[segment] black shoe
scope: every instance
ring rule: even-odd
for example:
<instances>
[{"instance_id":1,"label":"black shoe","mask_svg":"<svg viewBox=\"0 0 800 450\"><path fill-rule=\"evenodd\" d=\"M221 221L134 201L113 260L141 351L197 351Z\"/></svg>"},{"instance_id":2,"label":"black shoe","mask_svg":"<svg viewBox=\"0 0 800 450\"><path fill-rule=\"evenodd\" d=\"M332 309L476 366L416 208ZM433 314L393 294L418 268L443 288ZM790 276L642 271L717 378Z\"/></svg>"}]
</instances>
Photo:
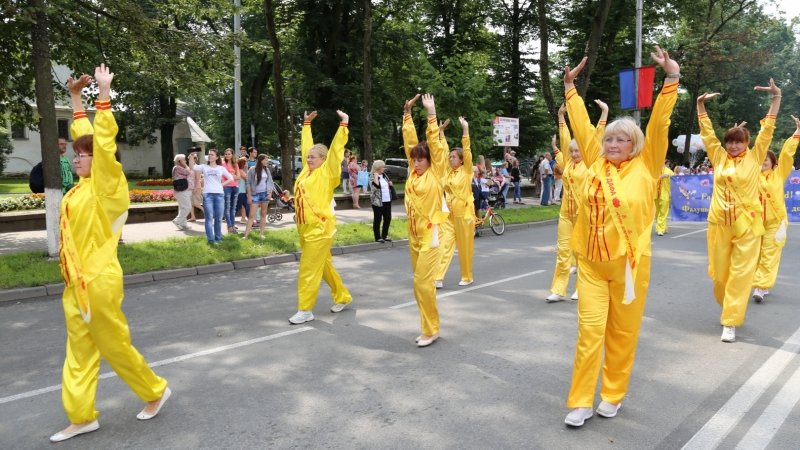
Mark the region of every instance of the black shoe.
<instances>
[{"instance_id":1,"label":"black shoe","mask_svg":"<svg viewBox=\"0 0 800 450\"><path fill-rule=\"evenodd\" d=\"M392 239L388 238L389 237L386 237L382 238L383 241L388 242L392 242Z\"/></svg>"},{"instance_id":2,"label":"black shoe","mask_svg":"<svg viewBox=\"0 0 800 450\"><path fill-rule=\"evenodd\" d=\"M386 241L383 239L377 239L376 242L383 243Z\"/></svg>"}]
</instances>

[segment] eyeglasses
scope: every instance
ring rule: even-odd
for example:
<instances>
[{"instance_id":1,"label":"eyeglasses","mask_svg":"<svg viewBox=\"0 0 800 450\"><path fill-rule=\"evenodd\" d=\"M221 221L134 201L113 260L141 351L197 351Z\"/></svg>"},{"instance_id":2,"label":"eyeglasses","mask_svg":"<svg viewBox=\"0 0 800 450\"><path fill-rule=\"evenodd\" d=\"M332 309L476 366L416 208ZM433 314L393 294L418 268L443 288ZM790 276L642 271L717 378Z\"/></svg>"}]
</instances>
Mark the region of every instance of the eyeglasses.
<instances>
[{"instance_id":1,"label":"eyeglasses","mask_svg":"<svg viewBox=\"0 0 800 450\"><path fill-rule=\"evenodd\" d=\"M89 158L93 157L93 154L83 153L76 153L74 159L82 160L84 158Z\"/></svg>"},{"instance_id":2,"label":"eyeglasses","mask_svg":"<svg viewBox=\"0 0 800 450\"><path fill-rule=\"evenodd\" d=\"M605 137L602 141L606 144L618 144L618 145L631 142L631 139L627 139L619 137Z\"/></svg>"}]
</instances>

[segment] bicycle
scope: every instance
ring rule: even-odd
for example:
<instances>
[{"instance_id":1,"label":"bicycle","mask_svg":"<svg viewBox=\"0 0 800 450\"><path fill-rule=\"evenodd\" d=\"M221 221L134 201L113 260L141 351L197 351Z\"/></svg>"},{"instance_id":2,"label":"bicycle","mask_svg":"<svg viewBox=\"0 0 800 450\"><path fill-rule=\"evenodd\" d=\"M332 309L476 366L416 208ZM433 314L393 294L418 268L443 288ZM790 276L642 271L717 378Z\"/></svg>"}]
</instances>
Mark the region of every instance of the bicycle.
<instances>
[{"instance_id":1,"label":"bicycle","mask_svg":"<svg viewBox=\"0 0 800 450\"><path fill-rule=\"evenodd\" d=\"M503 234L505 230L505 222L502 216L494 211L494 207L488 205L485 214L481 217L476 217L475 222L475 236L480 236L481 229L483 229L487 222L493 233L498 236Z\"/></svg>"}]
</instances>

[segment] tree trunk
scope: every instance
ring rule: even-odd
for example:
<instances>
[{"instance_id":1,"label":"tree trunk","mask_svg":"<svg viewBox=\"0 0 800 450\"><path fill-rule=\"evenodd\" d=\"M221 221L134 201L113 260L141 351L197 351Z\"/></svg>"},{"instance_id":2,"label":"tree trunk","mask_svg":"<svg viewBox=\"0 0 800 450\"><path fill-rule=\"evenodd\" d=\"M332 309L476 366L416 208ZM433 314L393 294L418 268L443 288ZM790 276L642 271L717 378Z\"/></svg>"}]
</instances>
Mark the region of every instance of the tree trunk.
<instances>
[{"instance_id":1,"label":"tree trunk","mask_svg":"<svg viewBox=\"0 0 800 450\"><path fill-rule=\"evenodd\" d=\"M508 112L509 116L514 117L518 117L519 113L519 103L521 95L521 85L520 81L522 69L521 64L520 46L522 21L522 11L519 4L519 0L514 0L512 8L510 20L511 34L511 59L509 79L509 86L510 108Z\"/></svg>"},{"instance_id":2,"label":"tree trunk","mask_svg":"<svg viewBox=\"0 0 800 450\"><path fill-rule=\"evenodd\" d=\"M175 125L175 121L177 109L177 103L175 97L167 93L162 92L159 96L160 114L162 121L160 128L161 158L162 165L161 170L162 177L166 177L171 173L171 169L174 163L173 133Z\"/></svg>"},{"instance_id":3,"label":"tree trunk","mask_svg":"<svg viewBox=\"0 0 800 450\"><path fill-rule=\"evenodd\" d=\"M371 162L373 159L373 145L371 136L372 116L372 99L371 95L372 87L372 70L371 47L373 26L372 9L371 0L365 0L364 23L363 54L363 122L362 128L364 159Z\"/></svg>"},{"instance_id":4,"label":"tree trunk","mask_svg":"<svg viewBox=\"0 0 800 450\"><path fill-rule=\"evenodd\" d=\"M541 89L548 112L556 126L558 126L557 111L550 82L550 64L548 51L549 41L549 29L547 21L547 10L548 0L537 0L537 12L539 25L540 41L540 61L539 65L540 69Z\"/></svg>"},{"instance_id":5,"label":"tree trunk","mask_svg":"<svg viewBox=\"0 0 800 450\"><path fill-rule=\"evenodd\" d=\"M588 56L587 64L583 70L577 86L577 91L582 97L586 98L586 92L588 88L590 80L590 76L597 59L598 51L602 38L605 26L609 13L611 4L611 0L600 0L592 25L589 39L586 45L585 55Z\"/></svg>"},{"instance_id":6,"label":"tree trunk","mask_svg":"<svg viewBox=\"0 0 800 450\"><path fill-rule=\"evenodd\" d=\"M49 24L47 14L47 8L43 0L30 0L29 4L34 16L34 20L31 25L32 53L32 65L34 69L36 102L39 118L39 127L45 191L46 217L48 252L50 256L57 256L59 252L59 222L60 206L62 198L62 184L60 166L60 156L58 150L58 131L51 71L52 67L49 45Z\"/></svg>"},{"instance_id":7,"label":"tree trunk","mask_svg":"<svg viewBox=\"0 0 800 450\"><path fill-rule=\"evenodd\" d=\"M272 57L273 63L273 77L274 97L276 114L278 138L281 150L281 160L282 184L284 188L291 189L294 178L294 173L292 169L294 149L290 147L289 142L287 119L286 102L284 94L280 42L278 38L277 31L275 27L275 6L273 0L264 0L263 4L265 13L266 28L273 51Z\"/></svg>"}]
</instances>

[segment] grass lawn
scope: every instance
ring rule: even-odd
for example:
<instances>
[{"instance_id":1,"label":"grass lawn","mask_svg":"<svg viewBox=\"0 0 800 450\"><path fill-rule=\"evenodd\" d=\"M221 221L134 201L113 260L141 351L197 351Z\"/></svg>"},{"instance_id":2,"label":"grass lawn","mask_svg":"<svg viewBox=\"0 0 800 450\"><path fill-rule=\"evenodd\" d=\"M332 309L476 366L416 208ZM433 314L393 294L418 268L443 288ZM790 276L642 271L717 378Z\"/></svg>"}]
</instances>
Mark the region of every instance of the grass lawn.
<instances>
[{"instance_id":1,"label":"grass lawn","mask_svg":"<svg viewBox=\"0 0 800 450\"><path fill-rule=\"evenodd\" d=\"M130 274L176 268L189 267L294 252L300 250L295 228L274 231L267 231L263 237L254 232L248 239L227 235L219 246L209 247L204 236L132 243L118 247L118 255L124 274ZM43 252L24 252L0 256L0 289L35 286L61 282L58 260L49 260ZM559 207L537 207L506 209L499 212L508 224L541 221L558 218ZM338 224L334 245L339 246L373 242L371 223ZM394 219L391 224L389 235L394 241L407 238L406 220Z\"/></svg>"},{"instance_id":2,"label":"grass lawn","mask_svg":"<svg viewBox=\"0 0 800 450\"><path fill-rule=\"evenodd\" d=\"M28 184L28 179L16 178L6 178L0 177L0 195L9 194L31 193ZM128 179L128 185L130 190L135 189L150 189L159 190L172 189L172 186L136 186L136 182L140 180L134 180Z\"/></svg>"}]
</instances>

